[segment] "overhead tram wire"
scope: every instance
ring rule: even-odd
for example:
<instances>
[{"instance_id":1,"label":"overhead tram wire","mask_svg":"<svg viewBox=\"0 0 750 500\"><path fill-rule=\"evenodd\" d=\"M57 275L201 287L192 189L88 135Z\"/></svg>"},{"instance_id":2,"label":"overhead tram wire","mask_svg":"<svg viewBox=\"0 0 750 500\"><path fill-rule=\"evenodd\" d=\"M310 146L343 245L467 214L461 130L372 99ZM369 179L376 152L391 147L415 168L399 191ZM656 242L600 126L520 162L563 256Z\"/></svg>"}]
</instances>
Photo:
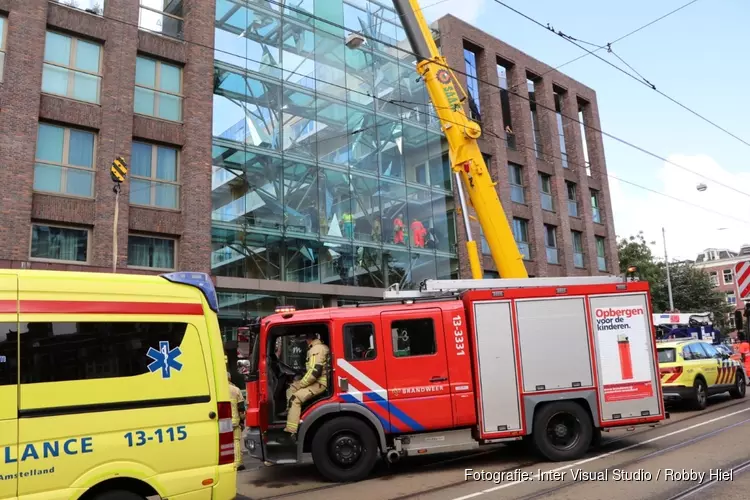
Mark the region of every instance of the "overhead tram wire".
<instances>
[{"instance_id":1,"label":"overhead tram wire","mask_svg":"<svg viewBox=\"0 0 750 500\"><path fill-rule=\"evenodd\" d=\"M750 226L750 221L746 220L696 204L692 201L671 195L616 176L610 173L606 173L607 177L644 190L707 212L716 215L736 221ZM387 99L375 96L369 93L347 88L344 86L324 81L325 84L343 89L411 111L415 110L403 104L399 104L397 100ZM383 124L381 122L329 137L322 138L320 141L326 141L355 135L359 133L379 127ZM504 142L508 144L508 139L488 130L483 131L489 136ZM568 158L567 161L569 165L577 167L585 171L586 165L583 163L573 161ZM562 157L551 154L542 153L544 157L562 161ZM424 111L420 111L426 116L436 118L440 120L440 116ZM530 146L521 146L526 150L536 153L536 149ZM450 120L441 120L453 125L461 125L460 123ZM322 80L314 77L308 77L312 80L317 82ZM253 59L248 59L249 61L259 63L261 62ZM420 104L415 102L406 101L407 104ZM589 175L584 172L584 175Z\"/></svg>"},{"instance_id":2,"label":"overhead tram wire","mask_svg":"<svg viewBox=\"0 0 750 500\"><path fill-rule=\"evenodd\" d=\"M606 46L599 46L596 50L592 51L595 53L601 50L605 50L613 45L662 20L695 3L700 0L691 0L691 1L653 20L648 23L637 28L611 42L607 42ZM541 78L554 71L559 71L561 68L586 57L592 54L588 53L585 53L564 63L550 69L540 75ZM614 52L612 54L619 58Z\"/></svg>"},{"instance_id":3,"label":"overhead tram wire","mask_svg":"<svg viewBox=\"0 0 750 500\"><path fill-rule=\"evenodd\" d=\"M586 124L560 113L564 117L602 134L664 161L714 183L728 188L750 197L750 194L743 192L704 176L628 142L618 138L595 127ZM694 202L675 197L630 181L619 178L607 172L607 176L638 188L684 203L696 208L750 225L750 221L742 219L694 204ZM415 110L398 102L415 105L428 105L425 103L421 103L380 98L369 93L353 89L317 78L308 76L311 80L329 85L376 99L410 111ZM348 136L382 125L376 124L332 137L321 139L328 140ZM196 42L184 40L182 42L233 55L220 49ZM134 27L140 28L138 24L111 17L101 16L107 19ZM507 143L507 138L502 137L493 132L482 128L483 133ZM450 120L445 120L436 115L423 111L419 112L424 114L455 125L462 125ZM244 57L248 61L254 62L262 65L271 66L261 61ZM497 85L479 79L477 80L498 89L502 89ZM573 162L568 159L569 164L585 168L585 164ZM540 107L550 111L557 112L552 108L536 103ZM417 55L409 51L394 46L392 47L412 55ZM460 74L467 74L448 66L443 66ZM543 154L549 158L562 159L555 155ZM515 95L525 100L529 101L528 97L513 93ZM523 148L532 151L537 151L529 146ZM279 3L273 0L267 0L271 3ZM320 19L331 24L328 20Z\"/></svg>"},{"instance_id":4,"label":"overhead tram wire","mask_svg":"<svg viewBox=\"0 0 750 500\"><path fill-rule=\"evenodd\" d=\"M750 193L745 192L727 184L718 181L645 149L593 126L560 112L561 117L565 118L586 128L599 133L632 148L697 176L703 179L748 197L750 197ZM344 26L326 19L321 18L296 7L291 7L276 0L267 0L270 4L275 4L287 10L291 10L311 19L322 22L342 30L352 31ZM499 85L471 76L481 83L497 90L506 90L513 95L529 102L532 101L529 97L507 89L503 89ZM369 35L357 32L363 37L375 40L382 45L413 56L418 57L415 53L387 42L380 41ZM192 41L182 40L183 43L190 44L231 55L235 55L211 46ZM101 17L141 29L138 24L102 15ZM470 76L464 71L436 62L436 64L450 70L455 73ZM535 101L536 106L554 113L558 113L555 109ZM413 105L427 106L427 104L414 102ZM271 66L259 61L254 61L261 64ZM408 101L400 101L407 103Z\"/></svg>"},{"instance_id":5,"label":"overhead tram wire","mask_svg":"<svg viewBox=\"0 0 750 500\"><path fill-rule=\"evenodd\" d=\"M588 124L584 123L573 117L568 116L561 112L561 116L623 144L659 160L674 166L715 184L736 192L750 198L750 194L734 187L711 178L634 144ZM275 4L290 10L346 31L353 30L334 22L308 13L301 9L287 6L277 0L266 0L270 3ZM382 45L413 56L418 57L415 53L390 43L381 41L363 33L359 33L362 37L371 39ZM458 74L469 76L465 71L461 71L446 64L435 63ZM479 82L499 90L504 90L499 85L471 76ZM555 109L535 101L536 106L554 113L558 113ZM509 93L529 102L530 98L513 91L508 90ZM518 13L547 30L546 26L522 13ZM603 59L607 63L624 72L625 71ZM417 105L427 106L425 103L413 103ZM626 72L631 78L638 79Z\"/></svg>"},{"instance_id":6,"label":"overhead tram wire","mask_svg":"<svg viewBox=\"0 0 750 500\"><path fill-rule=\"evenodd\" d=\"M626 71L576 42L573 38L557 32L558 36L575 45L589 54L586 55L592 55L631 78L654 91L704 121L744 144L750 147L750 142L745 140L685 105L663 92L659 90L650 82L642 77L637 77ZM521 16L548 31L552 30L537 20L508 5L501 0L493 0L497 3Z\"/></svg>"}]
</instances>

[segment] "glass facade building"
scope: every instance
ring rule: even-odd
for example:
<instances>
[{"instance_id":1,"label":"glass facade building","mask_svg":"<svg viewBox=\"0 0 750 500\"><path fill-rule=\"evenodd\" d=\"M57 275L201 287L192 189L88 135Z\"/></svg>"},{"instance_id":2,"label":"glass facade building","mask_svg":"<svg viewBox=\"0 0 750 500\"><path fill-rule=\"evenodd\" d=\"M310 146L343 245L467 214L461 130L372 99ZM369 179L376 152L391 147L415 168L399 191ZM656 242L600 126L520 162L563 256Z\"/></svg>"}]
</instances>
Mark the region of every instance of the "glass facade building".
<instances>
[{"instance_id":1,"label":"glass facade building","mask_svg":"<svg viewBox=\"0 0 750 500\"><path fill-rule=\"evenodd\" d=\"M424 278L458 278L453 186L446 144L425 89L419 78L399 18L392 6L364 0L301 0L288 5L280 1L216 0L212 164L212 273L217 276L315 284L383 288L397 283L402 288L415 288ZM264 291L220 292L223 317L257 316L272 312L279 299ZM355 49L346 46L346 37L352 30L366 34L366 43ZM323 305L320 296L287 299L309 308Z\"/></svg>"}]
</instances>

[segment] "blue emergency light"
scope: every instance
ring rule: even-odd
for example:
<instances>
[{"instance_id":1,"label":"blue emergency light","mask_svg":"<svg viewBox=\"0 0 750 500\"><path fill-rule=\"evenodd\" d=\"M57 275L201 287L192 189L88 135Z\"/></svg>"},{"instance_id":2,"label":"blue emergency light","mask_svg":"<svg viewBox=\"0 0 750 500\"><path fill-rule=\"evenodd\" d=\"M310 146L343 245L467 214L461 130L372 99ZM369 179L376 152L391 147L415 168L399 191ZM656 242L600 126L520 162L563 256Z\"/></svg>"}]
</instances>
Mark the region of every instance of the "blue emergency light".
<instances>
[{"instance_id":1,"label":"blue emergency light","mask_svg":"<svg viewBox=\"0 0 750 500\"><path fill-rule=\"evenodd\" d=\"M190 272L177 272L173 273L159 275L170 282L184 284L196 287L201 290L206 299L211 310L218 314L218 299L215 288L211 279L208 274L204 273Z\"/></svg>"}]
</instances>

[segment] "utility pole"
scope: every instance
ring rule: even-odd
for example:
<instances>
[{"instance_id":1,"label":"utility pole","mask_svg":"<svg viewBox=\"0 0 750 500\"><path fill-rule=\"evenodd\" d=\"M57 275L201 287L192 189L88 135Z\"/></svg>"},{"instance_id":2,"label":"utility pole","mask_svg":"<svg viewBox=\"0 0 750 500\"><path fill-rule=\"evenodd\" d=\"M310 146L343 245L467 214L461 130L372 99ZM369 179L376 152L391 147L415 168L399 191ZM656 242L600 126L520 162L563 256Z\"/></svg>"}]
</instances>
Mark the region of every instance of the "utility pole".
<instances>
[{"instance_id":1,"label":"utility pole","mask_svg":"<svg viewBox=\"0 0 750 500\"><path fill-rule=\"evenodd\" d=\"M126 162L122 157L118 157L113 162L110 169L111 177L114 183L113 190L115 194L114 219L113 224L113 273L116 273L117 266L118 246L118 227L119 205L119 197L122 183L124 182L128 171Z\"/></svg>"},{"instance_id":2,"label":"utility pole","mask_svg":"<svg viewBox=\"0 0 750 500\"><path fill-rule=\"evenodd\" d=\"M668 293L670 312L674 311L674 307L672 291L671 282L670 270L667 252L667 248L665 232L665 227L662 228L664 247L664 251L666 268L667 278Z\"/></svg>"}]
</instances>

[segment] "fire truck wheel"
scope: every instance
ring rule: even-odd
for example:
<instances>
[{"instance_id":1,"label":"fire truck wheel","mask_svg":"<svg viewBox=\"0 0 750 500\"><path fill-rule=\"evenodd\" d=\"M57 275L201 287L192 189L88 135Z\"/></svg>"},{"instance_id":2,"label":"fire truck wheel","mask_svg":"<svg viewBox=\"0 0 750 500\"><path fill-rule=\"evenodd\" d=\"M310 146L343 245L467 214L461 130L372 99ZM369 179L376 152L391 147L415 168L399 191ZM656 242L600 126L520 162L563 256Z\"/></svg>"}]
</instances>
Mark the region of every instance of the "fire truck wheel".
<instances>
[{"instance_id":1,"label":"fire truck wheel","mask_svg":"<svg viewBox=\"0 0 750 500\"><path fill-rule=\"evenodd\" d=\"M537 450L546 458L551 461L565 461L579 458L584 455L589 448L592 440L593 426L590 416L579 404L569 401L550 403L544 406L536 412L534 419L533 438Z\"/></svg>"},{"instance_id":2,"label":"fire truck wheel","mask_svg":"<svg viewBox=\"0 0 750 500\"><path fill-rule=\"evenodd\" d=\"M744 373L739 369L736 374L736 379L733 388L729 391L731 396L736 399L741 399L745 397L746 393L746 388L745 377Z\"/></svg>"},{"instance_id":3,"label":"fire truck wheel","mask_svg":"<svg viewBox=\"0 0 750 500\"><path fill-rule=\"evenodd\" d=\"M352 482L362 480L370 474L378 457L378 446L376 437L368 425L355 417L344 416L327 421L318 429L313 438L312 445L312 453L313 461L317 469L326 479L336 482Z\"/></svg>"},{"instance_id":4,"label":"fire truck wheel","mask_svg":"<svg viewBox=\"0 0 750 500\"><path fill-rule=\"evenodd\" d=\"M694 391L691 403L691 406L696 410L702 410L707 407L708 397L707 387L705 382L701 378L696 378L694 382Z\"/></svg>"}]
</instances>

